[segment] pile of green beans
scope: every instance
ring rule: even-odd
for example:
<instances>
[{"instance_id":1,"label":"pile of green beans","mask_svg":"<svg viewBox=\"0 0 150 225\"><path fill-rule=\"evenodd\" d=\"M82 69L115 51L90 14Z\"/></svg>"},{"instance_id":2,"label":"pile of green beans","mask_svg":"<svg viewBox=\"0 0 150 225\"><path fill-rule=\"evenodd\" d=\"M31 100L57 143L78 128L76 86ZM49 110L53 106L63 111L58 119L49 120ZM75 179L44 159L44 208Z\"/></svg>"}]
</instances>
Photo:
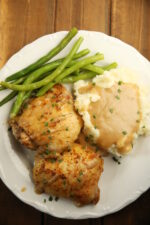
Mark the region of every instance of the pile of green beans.
<instances>
[{"instance_id":1,"label":"pile of green beans","mask_svg":"<svg viewBox=\"0 0 150 225\"><path fill-rule=\"evenodd\" d=\"M83 37L79 37L77 41L74 44L67 56L63 58L51 62L47 62L58 54L61 50L65 48L67 45L78 32L76 28L72 28L64 38L60 42L60 43L45 55L35 62L23 69L7 77L5 81L0 81L0 91L5 89L9 89L14 90L8 94L5 98L0 101L0 107L6 103L15 97L17 97L12 107L10 114L10 118L15 117L19 112L24 101L30 97L34 93L38 97L43 95L49 90L57 83L73 83L79 80L83 80L90 79L94 77L99 74L103 74L104 70L110 70L117 67L117 63L115 62L105 66L98 66L93 64L100 60L104 60L104 55L100 53L96 53L95 55L84 58L80 60L79 59L84 56L90 53L90 49L84 49L77 53L80 46L83 41Z\"/></svg>"}]
</instances>

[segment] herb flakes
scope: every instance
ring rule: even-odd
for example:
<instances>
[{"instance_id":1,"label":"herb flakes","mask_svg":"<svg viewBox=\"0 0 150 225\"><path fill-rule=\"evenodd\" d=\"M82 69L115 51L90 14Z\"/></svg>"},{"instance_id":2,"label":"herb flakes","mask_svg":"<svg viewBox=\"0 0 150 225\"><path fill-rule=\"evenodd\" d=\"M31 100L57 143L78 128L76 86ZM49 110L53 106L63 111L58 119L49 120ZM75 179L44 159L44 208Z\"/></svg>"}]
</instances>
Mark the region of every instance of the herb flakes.
<instances>
[{"instance_id":1,"label":"herb flakes","mask_svg":"<svg viewBox=\"0 0 150 225\"><path fill-rule=\"evenodd\" d=\"M80 184L81 180L80 177L79 179L78 177L77 180Z\"/></svg>"},{"instance_id":2,"label":"herb flakes","mask_svg":"<svg viewBox=\"0 0 150 225\"><path fill-rule=\"evenodd\" d=\"M120 97L117 95L114 97L118 100L120 100Z\"/></svg>"},{"instance_id":3,"label":"herb flakes","mask_svg":"<svg viewBox=\"0 0 150 225\"><path fill-rule=\"evenodd\" d=\"M50 151L47 149L45 152L46 155L50 154Z\"/></svg>"},{"instance_id":4,"label":"herb flakes","mask_svg":"<svg viewBox=\"0 0 150 225\"><path fill-rule=\"evenodd\" d=\"M47 127L48 126L48 122L46 122L43 124Z\"/></svg>"},{"instance_id":5,"label":"herb flakes","mask_svg":"<svg viewBox=\"0 0 150 225\"><path fill-rule=\"evenodd\" d=\"M110 108L109 111L111 113L113 113L114 109L112 108Z\"/></svg>"},{"instance_id":6,"label":"herb flakes","mask_svg":"<svg viewBox=\"0 0 150 225\"><path fill-rule=\"evenodd\" d=\"M96 115L93 115L93 118L96 119Z\"/></svg>"},{"instance_id":7,"label":"herb flakes","mask_svg":"<svg viewBox=\"0 0 150 225\"><path fill-rule=\"evenodd\" d=\"M58 201L59 199L60 198L56 196L55 199L55 201Z\"/></svg>"},{"instance_id":8,"label":"herb flakes","mask_svg":"<svg viewBox=\"0 0 150 225\"><path fill-rule=\"evenodd\" d=\"M122 131L123 136L124 135L127 135L127 132L126 131Z\"/></svg>"},{"instance_id":9,"label":"herb flakes","mask_svg":"<svg viewBox=\"0 0 150 225\"><path fill-rule=\"evenodd\" d=\"M53 197L51 196L49 196L49 201L53 201Z\"/></svg>"},{"instance_id":10,"label":"herb flakes","mask_svg":"<svg viewBox=\"0 0 150 225\"><path fill-rule=\"evenodd\" d=\"M122 85L122 81L118 81L118 85Z\"/></svg>"},{"instance_id":11,"label":"herb flakes","mask_svg":"<svg viewBox=\"0 0 150 225\"><path fill-rule=\"evenodd\" d=\"M114 155L112 158L116 163L121 164L121 163Z\"/></svg>"}]
</instances>

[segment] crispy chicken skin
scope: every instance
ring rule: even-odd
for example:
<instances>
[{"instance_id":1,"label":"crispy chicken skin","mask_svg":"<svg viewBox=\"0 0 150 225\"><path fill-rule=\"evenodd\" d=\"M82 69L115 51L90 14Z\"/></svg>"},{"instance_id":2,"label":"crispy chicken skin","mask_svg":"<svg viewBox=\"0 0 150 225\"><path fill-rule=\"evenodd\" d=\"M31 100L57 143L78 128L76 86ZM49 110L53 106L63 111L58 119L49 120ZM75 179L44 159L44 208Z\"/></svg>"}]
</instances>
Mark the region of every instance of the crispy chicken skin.
<instances>
[{"instance_id":1,"label":"crispy chicken skin","mask_svg":"<svg viewBox=\"0 0 150 225\"><path fill-rule=\"evenodd\" d=\"M89 148L84 148L82 145L74 143L70 149L61 153L50 153L48 150L44 151L37 151L35 158L35 162L33 172L33 178L35 185L36 192L40 193L44 192L48 194L52 194L56 196L60 196L73 199L76 203L79 206L87 204L92 203L96 204L99 199L99 193L98 182L101 174L103 170L103 161L101 158L99 153L95 152Z\"/></svg>"},{"instance_id":2,"label":"crispy chicken skin","mask_svg":"<svg viewBox=\"0 0 150 225\"><path fill-rule=\"evenodd\" d=\"M10 120L9 123L12 129L14 136L18 139L20 143L29 148L33 150L42 149L46 149L58 151L62 151L69 146L77 139L81 129L82 125L82 121L75 111L74 108L72 96L66 89L66 88L61 85L55 85L53 89L45 94L44 96L39 97L30 99L26 107L23 108L21 114Z\"/></svg>"}]
</instances>

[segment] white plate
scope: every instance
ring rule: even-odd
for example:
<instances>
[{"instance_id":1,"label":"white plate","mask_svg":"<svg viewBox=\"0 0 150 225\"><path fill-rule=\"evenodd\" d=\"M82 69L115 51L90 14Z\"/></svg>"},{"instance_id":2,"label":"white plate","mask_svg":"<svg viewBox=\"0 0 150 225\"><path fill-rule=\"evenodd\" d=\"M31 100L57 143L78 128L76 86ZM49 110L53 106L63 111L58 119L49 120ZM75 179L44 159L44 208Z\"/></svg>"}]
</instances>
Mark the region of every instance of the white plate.
<instances>
[{"instance_id":1,"label":"white plate","mask_svg":"<svg viewBox=\"0 0 150 225\"><path fill-rule=\"evenodd\" d=\"M56 201L48 202L50 201L43 202L44 198L49 199L45 194L38 195L34 192L34 188L31 176L32 172L33 156L29 150L25 150L21 145L19 145L7 130L7 120L12 101L2 107L0 110L0 168L1 178L10 190L20 199L24 202L42 211L57 217L64 218L78 219L99 217L119 210L135 200L145 191L150 187L150 146L149 148L150 137L142 138L139 139L132 153L123 159L121 164L119 165L113 161L111 157L104 160L104 170L99 184L101 191L101 198L98 204L94 206L90 205L81 208L77 208L70 200L60 199L57 203ZM78 35L74 39L81 35L84 37L84 42L82 45L82 49L88 47L91 51L92 54L98 52L98 51L104 53L106 63L117 61L119 65L128 67L136 71L142 78L144 82L150 84L150 63L140 53L130 46L117 39L98 32L84 31L80 31ZM1 70L0 75L1 79L3 79L9 75L23 68L45 54L63 38L66 33L65 31L43 36L32 43L26 46L11 58ZM62 56L68 52L74 41L72 41L67 48L66 47L58 57ZM3 92L5 93L0 92L0 97L2 98L9 91ZM20 192L23 186L28 189L24 192Z\"/></svg>"}]
</instances>

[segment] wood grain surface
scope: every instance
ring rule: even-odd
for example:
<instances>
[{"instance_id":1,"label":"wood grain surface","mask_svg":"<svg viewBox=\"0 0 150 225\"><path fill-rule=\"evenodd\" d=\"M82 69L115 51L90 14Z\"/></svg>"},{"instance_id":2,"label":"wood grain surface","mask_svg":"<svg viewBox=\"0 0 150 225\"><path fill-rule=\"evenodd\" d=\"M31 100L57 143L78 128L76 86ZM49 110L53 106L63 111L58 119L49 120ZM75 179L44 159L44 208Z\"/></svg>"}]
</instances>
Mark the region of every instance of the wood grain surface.
<instances>
[{"instance_id":1,"label":"wood grain surface","mask_svg":"<svg viewBox=\"0 0 150 225\"><path fill-rule=\"evenodd\" d=\"M93 30L100 31L118 38L132 45L136 48L146 57L150 60L150 0L0 0L0 66L1 68L11 56L26 44L31 42L40 36L62 30L68 30L75 25L79 29ZM30 224L34 225L63 224L67 225L69 224L76 225L79 223L83 225L150 225L150 191L148 191L137 200L129 206L114 214L106 216L102 218L76 221L74 220L66 220L58 219L42 213L23 203L14 196L5 186L1 181L0 186L0 225L25 225Z\"/></svg>"}]
</instances>

